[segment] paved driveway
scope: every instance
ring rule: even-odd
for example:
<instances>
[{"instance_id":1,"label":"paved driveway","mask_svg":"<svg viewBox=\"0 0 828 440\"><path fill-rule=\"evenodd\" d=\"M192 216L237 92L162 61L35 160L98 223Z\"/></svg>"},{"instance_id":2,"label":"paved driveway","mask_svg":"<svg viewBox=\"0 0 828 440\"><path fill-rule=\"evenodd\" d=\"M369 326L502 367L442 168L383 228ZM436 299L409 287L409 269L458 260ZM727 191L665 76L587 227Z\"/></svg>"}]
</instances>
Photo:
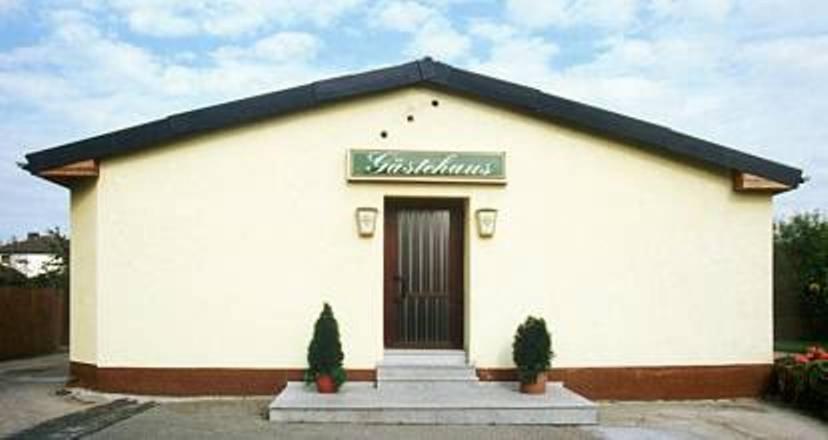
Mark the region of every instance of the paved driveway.
<instances>
[{"instance_id":1,"label":"paved driveway","mask_svg":"<svg viewBox=\"0 0 828 440\"><path fill-rule=\"evenodd\" d=\"M56 419L33 432L44 433L54 426L66 433L77 427L104 428L86 437L93 439L191 438L195 439L226 438L371 439L531 439L550 438L573 439L729 439L828 439L828 424L766 402L752 400L626 403L603 403L600 412L601 425L592 427L434 426L327 425L270 423L265 418L265 411L270 399L260 398L213 400L162 401L153 406L119 401L104 406L100 395L96 404L82 401L70 395L58 395L66 378L66 355L62 354L0 364L0 438L50 419L72 413L64 419Z\"/></svg>"},{"instance_id":2,"label":"paved driveway","mask_svg":"<svg viewBox=\"0 0 828 440\"><path fill-rule=\"evenodd\" d=\"M266 399L237 400L164 403L92 435L91 439L111 439L176 438L188 439L223 438L252 439L256 438L337 439L542 439L554 438L567 439L760 439L828 439L828 425L817 420L767 403L753 400L638 403L608 403L601 405L601 426L583 428L500 426L411 426L278 424L265 421Z\"/></svg>"},{"instance_id":3,"label":"paved driveway","mask_svg":"<svg viewBox=\"0 0 828 440\"><path fill-rule=\"evenodd\" d=\"M92 404L79 401L71 396L55 394L62 390L68 375L68 359L65 353L20 360L0 362L0 438L4 438L10 434L44 421L69 413L89 408Z\"/></svg>"}]
</instances>

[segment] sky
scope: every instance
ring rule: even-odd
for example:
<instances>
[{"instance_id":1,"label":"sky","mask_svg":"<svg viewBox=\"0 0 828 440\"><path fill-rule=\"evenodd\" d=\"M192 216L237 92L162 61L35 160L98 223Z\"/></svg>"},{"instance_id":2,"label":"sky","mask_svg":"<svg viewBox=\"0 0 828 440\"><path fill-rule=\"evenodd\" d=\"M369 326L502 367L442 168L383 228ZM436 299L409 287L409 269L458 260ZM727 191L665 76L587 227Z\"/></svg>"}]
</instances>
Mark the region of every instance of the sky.
<instances>
[{"instance_id":1,"label":"sky","mask_svg":"<svg viewBox=\"0 0 828 440\"><path fill-rule=\"evenodd\" d=\"M343 74L402 63L424 56L664 125L683 132L804 169L809 181L797 190L775 197L776 217L828 207L828 2L824 0L376 0L202 0L196 1L138 0L0 0L0 240L56 226L68 230L68 190L29 175L17 167L24 154L195 108Z\"/></svg>"}]
</instances>

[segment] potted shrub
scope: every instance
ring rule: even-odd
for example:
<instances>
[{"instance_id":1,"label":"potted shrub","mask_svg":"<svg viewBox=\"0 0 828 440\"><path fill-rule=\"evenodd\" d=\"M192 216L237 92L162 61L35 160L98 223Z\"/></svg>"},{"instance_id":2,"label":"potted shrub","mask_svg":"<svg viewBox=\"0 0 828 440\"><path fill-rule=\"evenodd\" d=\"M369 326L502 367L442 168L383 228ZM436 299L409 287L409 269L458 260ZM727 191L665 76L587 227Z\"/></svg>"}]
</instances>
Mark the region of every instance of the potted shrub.
<instances>
[{"instance_id":1,"label":"potted shrub","mask_svg":"<svg viewBox=\"0 0 828 440\"><path fill-rule=\"evenodd\" d=\"M346 380L345 372L342 366L344 355L342 351L337 321L329 304L325 303L322 311L315 324L313 336L308 348L307 358L309 366L305 373L305 380L307 384L316 383L317 391L321 393L335 393Z\"/></svg>"},{"instance_id":2,"label":"potted shrub","mask_svg":"<svg viewBox=\"0 0 828 440\"><path fill-rule=\"evenodd\" d=\"M547 377L547 372L550 366L553 354L551 350L551 339L544 319L529 316L518 328L514 338L513 347L513 359L517 367L517 371L521 392L531 394L541 394L545 393Z\"/></svg>"}]
</instances>

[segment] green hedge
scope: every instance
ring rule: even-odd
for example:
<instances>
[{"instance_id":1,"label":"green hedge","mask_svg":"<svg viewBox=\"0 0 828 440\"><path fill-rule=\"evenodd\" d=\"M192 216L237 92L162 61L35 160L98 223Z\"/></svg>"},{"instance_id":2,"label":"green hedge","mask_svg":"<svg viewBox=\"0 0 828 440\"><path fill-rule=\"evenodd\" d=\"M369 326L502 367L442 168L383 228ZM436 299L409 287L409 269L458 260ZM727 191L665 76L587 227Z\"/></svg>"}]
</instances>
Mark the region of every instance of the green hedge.
<instances>
[{"instance_id":1,"label":"green hedge","mask_svg":"<svg viewBox=\"0 0 828 440\"><path fill-rule=\"evenodd\" d=\"M786 402L790 403L807 410L812 411L828 419L828 359L801 354L778 359L775 364L776 388L781 399Z\"/></svg>"},{"instance_id":2,"label":"green hedge","mask_svg":"<svg viewBox=\"0 0 828 440\"><path fill-rule=\"evenodd\" d=\"M785 340L783 339L774 341L774 350L778 352L793 353L798 353L806 351L810 347L815 346L828 346L828 341L820 340L821 341L807 340Z\"/></svg>"}]
</instances>

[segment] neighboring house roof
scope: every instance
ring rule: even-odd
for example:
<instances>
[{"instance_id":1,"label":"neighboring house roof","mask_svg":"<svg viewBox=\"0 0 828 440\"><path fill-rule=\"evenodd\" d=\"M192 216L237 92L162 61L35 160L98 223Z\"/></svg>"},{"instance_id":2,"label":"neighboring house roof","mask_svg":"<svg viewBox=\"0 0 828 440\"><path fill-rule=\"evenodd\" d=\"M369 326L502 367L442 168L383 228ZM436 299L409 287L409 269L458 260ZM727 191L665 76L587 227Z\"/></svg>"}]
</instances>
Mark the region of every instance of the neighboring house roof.
<instances>
[{"instance_id":1,"label":"neighboring house roof","mask_svg":"<svg viewBox=\"0 0 828 440\"><path fill-rule=\"evenodd\" d=\"M28 154L23 168L34 174L46 170L92 159L101 159L138 150L198 134L304 110L351 98L418 85L458 94L526 113L530 115L609 137L669 155L718 167L756 175L794 187L803 182L802 170L674 131L668 128L545 93L535 89L467 71L427 58L421 60L387 68L331 79L169 116L165 118L83 140Z\"/></svg>"},{"instance_id":2,"label":"neighboring house roof","mask_svg":"<svg viewBox=\"0 0 828 440\"><path fill-rule=\"evenodd\" d=\"M30 234L25 241L16 241L2 245L0 245L0 254L54 254L53 239L51 236L41 235L32 235Z\"/></svg>"}]
</instances>

